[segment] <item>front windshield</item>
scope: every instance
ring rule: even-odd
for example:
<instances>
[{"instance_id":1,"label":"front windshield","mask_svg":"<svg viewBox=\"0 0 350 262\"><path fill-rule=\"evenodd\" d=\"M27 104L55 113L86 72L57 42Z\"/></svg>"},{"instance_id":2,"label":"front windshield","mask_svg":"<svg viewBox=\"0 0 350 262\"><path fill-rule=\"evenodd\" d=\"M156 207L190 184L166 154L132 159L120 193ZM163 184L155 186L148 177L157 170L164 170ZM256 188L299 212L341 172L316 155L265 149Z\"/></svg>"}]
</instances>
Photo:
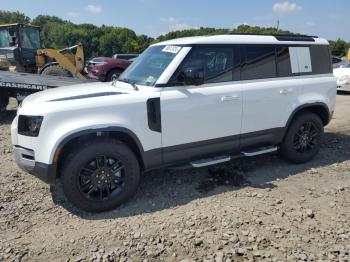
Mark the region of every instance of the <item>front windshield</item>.
<instances>
[{"instance_id":1,"label":"front windshield","mask_svg":"<svg viewBox=\"0 0 350 262\"><path fill-rule=\"evenodd\" d=\"M178 53L182 47L176 46L163 46L152 46L145 50L124 72L119 78L119 80L135 84L151 86L154 86L158 79Z\"/></svg>"},{"instance_id":2,"label":"front windshield","mask_svg":"<svg viewBox=\"0 0 350 262\"><path fill-rule=\"evenodd\" d=\"M20 28L19 34L20 33L21 44L23 48L34 49L36 49L41 48L40 39L40 33L38 28L34 28L24 27L25 28Z\"/></svg>"}]
</instances>

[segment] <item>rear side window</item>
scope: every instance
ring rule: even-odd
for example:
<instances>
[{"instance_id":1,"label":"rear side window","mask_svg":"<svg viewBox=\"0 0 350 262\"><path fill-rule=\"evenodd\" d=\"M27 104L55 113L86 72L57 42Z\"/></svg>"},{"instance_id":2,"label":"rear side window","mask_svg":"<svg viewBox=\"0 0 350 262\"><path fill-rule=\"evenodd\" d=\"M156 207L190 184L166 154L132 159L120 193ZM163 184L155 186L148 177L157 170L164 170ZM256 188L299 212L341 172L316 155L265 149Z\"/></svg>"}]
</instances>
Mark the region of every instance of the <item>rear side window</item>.
<instances>
[{"instance_id":1,"label":"rear side window","mask_svg":"<svg viewBox=\"0 0 350 262\"><path fill-rule=\"evenodd\" d=\"M276 48L277 70L279 77L285 77L302 74L322 74L331 73L332 69L330 53L328 46L313 45L308 47L296 47L280 46Z\"/></svg>"},{"instance_id":2,"label":"rear side window","mask_svg":"<svg viewBox=\"0 0 350 262\"><path fill-rule=\"evenodd\" d=\"M323 74L332 73L332 68L330 52L329 47L325 45L315 45L310 47L310 51L312 67L313 74Z\"/></svg>"},{"instance_id":3,"label":"rear side window","mask_svg":"<svg viewBox=\"0 0 350 262\"><path fill-rule=\"evenodd\" d=\"M227 47L206 47L196 46L192 51L186 58L178 70L169 82L174 83L181 83L181 74L187 69L191 68L202 69L204 72L204 83L214 83L232 81L233 79L233 48Z\"/></svg>"},{"instance_id":4,"label":"rear side window","mask_svg":"<svg viewBox=\"0 0 350 262\"><path fill-rule=\"evenodd\" d=\"M244 48L245 57L245 61L242 66L241 77L242 81L243 80L264 79L269 78L273 78L277 76L276 69L275 46L257 46L248 46Z\"/></svg>"}]
</instances>

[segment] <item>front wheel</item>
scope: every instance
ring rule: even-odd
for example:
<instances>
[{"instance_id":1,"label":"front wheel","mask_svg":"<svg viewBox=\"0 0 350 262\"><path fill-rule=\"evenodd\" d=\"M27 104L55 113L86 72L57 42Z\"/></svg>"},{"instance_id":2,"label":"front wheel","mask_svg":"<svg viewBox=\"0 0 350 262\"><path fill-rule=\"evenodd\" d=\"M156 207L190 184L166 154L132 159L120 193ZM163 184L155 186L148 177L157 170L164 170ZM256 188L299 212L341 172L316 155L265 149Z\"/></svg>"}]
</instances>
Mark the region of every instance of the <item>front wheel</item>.
<instances>
[{"instance_id":1,"label":"front wheel","mask_svg":"<svg viewBox=\"0 0 350 262\"><path fill-rule=\"evenodd\" d=\"M9 97L7 95L3 94L0 93L0 112L5 111L6 111L7 106L9 103Z\"/></svg>"},{"instance_id":2,"label":"front wheel","mask_svg":"<svg viewBox=\"0 0 350 262\"><path fill-rule=\"evenodd\" d=\"M109 139L102 139L89 142L81 146L69 154L62 168L62 182L64 194L73 205L82 210L90 212L98 212L107 211L115 208L127 200L137 189L140 179L140 169L138 161L134 153L122 142Z\"/></svg>"},{"instance_id":3,"label":"front wheel","mask_svg":"<svg viewBox=\"0 0 350 262\"><path fill-rule=\"evenodd\" d=\"M323 124L321 120L316 114L310 112L306 112L297 116L292 122L288 130L283 142L280 147L280 152L283 157L288 160L294 163L303 163L308 161L312 159L319 151L321 146L322 138L324 132L324 128Z\"/></svg>"}]
</instances>

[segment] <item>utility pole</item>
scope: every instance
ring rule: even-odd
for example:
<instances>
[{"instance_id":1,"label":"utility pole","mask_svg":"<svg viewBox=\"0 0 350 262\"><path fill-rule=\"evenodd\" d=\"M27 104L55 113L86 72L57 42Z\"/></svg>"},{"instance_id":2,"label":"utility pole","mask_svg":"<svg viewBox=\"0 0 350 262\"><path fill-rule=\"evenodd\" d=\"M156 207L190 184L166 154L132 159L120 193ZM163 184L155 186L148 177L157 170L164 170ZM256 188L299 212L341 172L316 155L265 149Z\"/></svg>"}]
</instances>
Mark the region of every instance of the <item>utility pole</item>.
<instances>
[{"instance_id":1,"label":"utility pole","mask_svg":"<svg viewBox=\"0 0 350 262\"><path fill-rule=\"evenodd\" d=\"M277 20L277 28L276 26L277 30L277 34L279 30L279 26L280 22L281 21Z\"/></svg>"}]
</instances>

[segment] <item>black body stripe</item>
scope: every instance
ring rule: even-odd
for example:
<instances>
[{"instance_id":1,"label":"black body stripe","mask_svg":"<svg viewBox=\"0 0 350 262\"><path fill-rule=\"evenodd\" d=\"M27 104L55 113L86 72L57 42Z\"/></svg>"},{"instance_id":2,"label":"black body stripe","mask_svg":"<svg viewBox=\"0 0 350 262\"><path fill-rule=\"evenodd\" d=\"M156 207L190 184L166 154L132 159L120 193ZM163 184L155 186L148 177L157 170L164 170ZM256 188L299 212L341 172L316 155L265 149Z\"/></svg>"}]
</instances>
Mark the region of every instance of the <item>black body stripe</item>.
<instances>
[{"instance_id":1,"label":"black body stripe","mask_svg":"<svg viewBox=\"0 0 350 262\"><path fill-rule=\"evenodd\" d=\"M66 101L73 100L89 98L98 97L107 96L123 94L124 93L118 92L105 92L101 93L97 93L82 95L69 97L61 98L48 101L51 102Z\"/></svg>"}]
</instances>

